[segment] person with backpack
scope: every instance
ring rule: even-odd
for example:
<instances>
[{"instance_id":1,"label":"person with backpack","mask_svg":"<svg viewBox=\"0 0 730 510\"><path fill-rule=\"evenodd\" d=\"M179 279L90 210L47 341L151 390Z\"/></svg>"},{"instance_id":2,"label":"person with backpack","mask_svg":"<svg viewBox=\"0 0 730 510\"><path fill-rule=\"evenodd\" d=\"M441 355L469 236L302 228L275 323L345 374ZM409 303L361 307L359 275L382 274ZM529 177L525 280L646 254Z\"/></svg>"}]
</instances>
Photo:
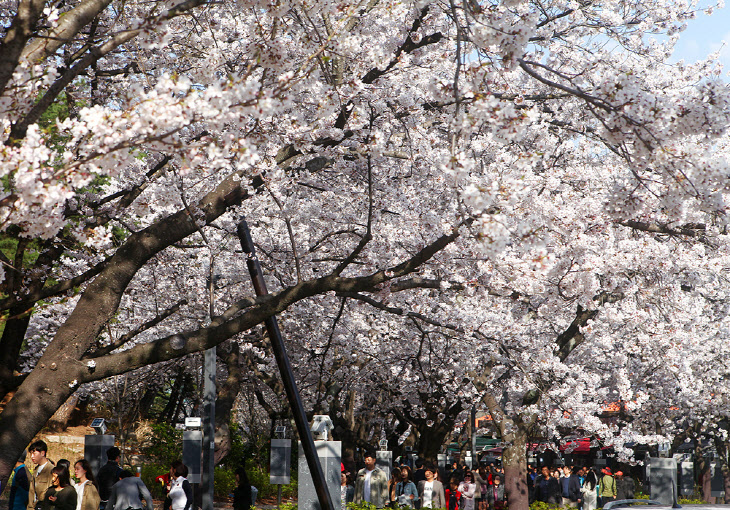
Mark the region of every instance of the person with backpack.
<instances>
[{"instance_id":1,"label":"person with backpack","mask_svg":"<svg viewBox=\"0 0 730 510\"><path fill-rule=\"evenodd\" d=\"M616 499L616 482L611 472L610 468L607 467L602 470L603 475L600 480L599 485L599 506L604 506L608 502Z\"/></svg>"}]
</instances>

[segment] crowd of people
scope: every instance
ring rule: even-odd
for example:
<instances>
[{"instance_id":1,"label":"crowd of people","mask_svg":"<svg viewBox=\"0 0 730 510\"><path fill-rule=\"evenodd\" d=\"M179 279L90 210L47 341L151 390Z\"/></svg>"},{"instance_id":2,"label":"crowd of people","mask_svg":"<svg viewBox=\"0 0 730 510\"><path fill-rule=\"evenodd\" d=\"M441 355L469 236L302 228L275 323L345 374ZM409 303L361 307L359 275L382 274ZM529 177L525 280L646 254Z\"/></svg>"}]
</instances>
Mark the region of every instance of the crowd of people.
<instances>
[{"instance_id":1,"label":"crowd of people","mask_svg":"<svg viewBox=\"0 0 730 510\"><path fill-rule=\"evenodd\" d=\"M502 482L504 474L501 468L492 464L482 463L477 470L471 470L462 465L455 463L442 470L431 464L424 464L422 460L417 461L414 470L407 464L395 465L391 471L390 480L376 465L376 456L374 452L367 452L364 457L365 467L352 476L343 466L341 477L341 504L343 510L349 502L370 502L378 508L444 508L448 510L499 510L505 507L505 494Z\"/></svg>"},{"instance_id":2,"label":"crowd of people","mask_svg":"<svg viewBox=\"0 0 730 510\"><path fill-rule=\"evenodd\" d=\"M107 450L107 463L94 474L90 463L85 459L78 459L73 466L74 479L71 478L71 462L62 458L54 464L47 456L48 449L45 441L35 441L17 462L12 474L8 510L154 510L153 497L141 478L120 466L121 452L116 446ZM190 510L193 505L193 491L187 478L189 470L182 461L177 460L171 463L169 472L156 479L166 487L167 495L163 504L163 510ZM252 490L244 468L239 468L236 472L237 487L234 491L234 510L250 510L252 503ZM28 454L32 464L32 470L25 465Z\"/></svg>"},{"instance_id":3,"label":"crowd of people","mask_svg":"<svg viewBox=\"0 0 730 510\"><path fill-rule=\"evenodd\" d=\"M73 472L75 479L71 477L71 462L65 459L60 459L54 464L47 456L48 448L45 442L40 440L31 444L28 450L20 456L13 471L9 501L9 510L153 510L152 497L146 486L128 470L123 470L118 464L121 454L119 448L113 447L106 451L109 461L94 474L90 464L86 459L79 459L73 465ZM28 454L31 461L32 469L25 465Z\"/></svg>"},{"instance_id":4,"label":"crowd of people","mask_svg":"<svg viewBox=\"0 0 730 510\"><path fill-rule=\"evenodd\" d=\"M475 471L455 462L444 470L417 460L414 472L408 464L394 465L389 480L384 471L376 466L376 456L374 452L367 452L364 457L365 467L353 475L342 466L341 481L341 509L345 510L347 503L369 502L377 508L444 508L448 510L499 510L506 507L506 498L504 486L504 472L500 466L482 461ZM620 471L613 472L607 467L597 471L590 467L565 466L557 467L542 466L539 471L530 465L527 478L530 502L541 501L557 507L584 510L595 510L611 500L624 499L634 499L635 488L634 479Z\"/></svg>"},{"instance_id":5,"label":"crowd of people","mask_svg":"<svg viewBox=\"0 0 730 510\"><path fill-rule=\"evenodd\" d=\"M634 499L635 495L635 484L632 478L620 471L613 473L609 467L601 469L600 473L590 467L564 466L562 468L542 466L538 474L536 467L530 466L527 479L531 502L540 501L565 508L577 508L583 510L595 510L611 500Z\"/></svg>"}]
</instances>

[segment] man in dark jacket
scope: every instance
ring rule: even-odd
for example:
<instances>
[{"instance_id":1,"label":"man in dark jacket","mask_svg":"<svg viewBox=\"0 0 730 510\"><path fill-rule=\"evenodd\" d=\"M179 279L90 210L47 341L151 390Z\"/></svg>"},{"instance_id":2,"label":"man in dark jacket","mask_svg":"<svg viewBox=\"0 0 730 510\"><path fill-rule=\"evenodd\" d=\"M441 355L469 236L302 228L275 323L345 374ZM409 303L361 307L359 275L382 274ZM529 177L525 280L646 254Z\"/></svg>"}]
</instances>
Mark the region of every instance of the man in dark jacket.
<instances>
[{"instance_id":1,"label":"man in dark jacket","mask_svg":"<svg viewBox=\"0 0 730 510\"><path fill-rule=\"evenodd\" d=\"M573 473L572 467L566 465L563 468L563 477L561 477L560 482L562 494L562 507L576 507L580 506L581 500L580 498L581 494L580 490L581 488L580 480L577 474Z\"/></svg>"},{"instance_id":2,"label":"man in dark jacket","mask_svg":"<svg viewBox=\"0 0 730 510\"><path fill-rule=\"evenodd\" d=\"M616 480L616 499L619 500L630 499L634 499L635 495L635 488L634 481L629 475L625 475L620 471L615 472Z\"/></svg>"},{"instance_id":3,"label":"man in dark jacket","mask_svg":"<svg viewBox=\"0 0 730 510\"><path fill-rule=\"evenodd\" d=\"M104 510L110 497L112 491L112 487L119 481L122 472L122 468L118 465L121 457L121 451L116 447L112 447L107 450L107 463L100 468L96 477L98 485L98 490L101 502L100 505L100 510Z\"/></svg>"},{"instance_id":4,"label":"man in dark jacket","mask_svg":"<svg viewBox=\"0 0 730 510\"><path fill-rule=\"evenodd\" d=\"M234 490L234 495L233 510L249 510L253 506L251 485L246 472L245 467L241 466L235 472L235 476L237 484L236 488Z\"/></svg>"},{"instance_id":5,"label":"man in dark jacket","mask_svg":"<svg viewBox=\"0 0 730 510\"><path fill-rule=\"evenodd\" d=\"M560 490L560 485L557 479L550 475L548 466L543 466L541 469L541 473L535 479L535 492L536 500L552 504L559 504Z\"/></svg>"}]
</instances>

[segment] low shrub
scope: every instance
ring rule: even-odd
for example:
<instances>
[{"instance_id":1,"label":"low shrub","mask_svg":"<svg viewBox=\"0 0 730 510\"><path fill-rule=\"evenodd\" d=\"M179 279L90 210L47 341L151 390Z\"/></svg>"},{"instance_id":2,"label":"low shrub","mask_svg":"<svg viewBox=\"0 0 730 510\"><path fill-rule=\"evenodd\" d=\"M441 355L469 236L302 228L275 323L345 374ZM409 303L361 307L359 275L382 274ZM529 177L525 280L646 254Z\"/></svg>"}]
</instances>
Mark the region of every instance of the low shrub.
<instances>
[{"instance_id":1,"label":"low shrub","mask_svg":"<svg viewBox=\"0 0 730 510\"><path fill-rule=\"evenodd\" d=\"M150 463L146 463L141 466L141 479L148 488L154 499L161 500L166 497L166 487L155 481L155 477L168 473L170 469L169 465Z\"/></svg>"},{"instance_id":2,"label":"low shrub","mask_svg":"<svg viewBox=\"0 0 730 510\"><path fill-rule=\"evenodd\" d=\"M236 486L235 474L233 470L219 467L216 467L214 471L214 496L217 498L228 498L232 493Z\"/></svg>"},{"instance_id":3,"label":"low shrub","mask_svg":"<svg viewBox=\"0 0 730 510\"><path fill-rule=\"evenodd\" d=\"M705 505L708 503L702 499L698 498L688 499L680 498L679 500L679 504L682 505L688 504L695 505Z\"/></svg>"}]
</instances>

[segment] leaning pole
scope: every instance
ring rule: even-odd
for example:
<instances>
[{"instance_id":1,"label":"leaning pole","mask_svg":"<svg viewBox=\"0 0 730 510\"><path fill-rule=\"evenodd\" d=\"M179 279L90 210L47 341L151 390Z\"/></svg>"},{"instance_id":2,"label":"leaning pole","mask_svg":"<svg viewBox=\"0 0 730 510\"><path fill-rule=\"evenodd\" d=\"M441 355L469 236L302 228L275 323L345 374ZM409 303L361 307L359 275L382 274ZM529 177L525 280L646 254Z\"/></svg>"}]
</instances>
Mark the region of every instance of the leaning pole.
<instances>
[{"instance_id":1,"label":"leaning pole","mask_svg":"<svg viewBox=\"0 0 730 510\"><path fill-rule=\"evenodd\" d=\"M291 406L295 422L315 488L322 510L334 510L333 504L317 454L302 402L295 382L293 373L276 318L272 316L265 320L265 326L269 336L274 354L283 382L288 400ZM260 264L256 256L253 241L246 220L242 218L237 227L237 232L243 251L247 255L246 262L254 287L257 296L263 296L268 294Z\"/></svg>"}]
</instances>

